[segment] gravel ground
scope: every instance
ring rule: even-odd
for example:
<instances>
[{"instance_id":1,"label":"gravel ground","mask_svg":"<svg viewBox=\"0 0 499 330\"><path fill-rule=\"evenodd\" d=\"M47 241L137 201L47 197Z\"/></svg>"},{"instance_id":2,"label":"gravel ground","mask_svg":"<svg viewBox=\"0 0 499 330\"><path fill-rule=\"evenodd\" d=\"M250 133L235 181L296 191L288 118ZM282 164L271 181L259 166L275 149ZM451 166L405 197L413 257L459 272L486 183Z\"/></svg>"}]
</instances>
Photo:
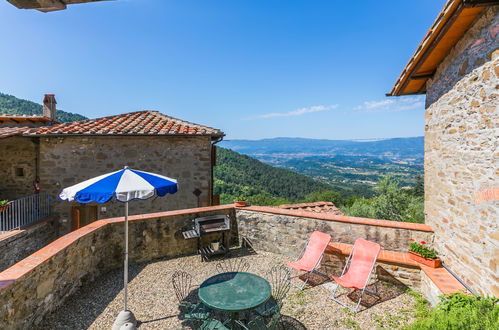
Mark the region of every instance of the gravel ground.
<instances>
[{"instance_id":1,"label":"gravel ground","mask_svg":"<svg viewBox=\"0 0 499 330\"><path fill-rule=\"evenodd\" d=\"M317 274L313 279L312 284L302 291L292 287L285 301L283 311L282 328L289 329L391 329L398 328L410 322L413 317L413 297L404 292L404 288L383 282L378 282L378 290L381 294L381 299L366 295L366 306L361 307L361 312L357 314L352 313L330 299L333 284ZM202 263L198 255L172 259L161 259L147 263L130 265L130 281L128 287L128 305L139 321L139 329L184 329L179 316L178 304L171 283L171 276L175 270L185 270L193 276L193 283L199 285L207 278L217 273L216 268L216 261ZM105 274L92 283L83 287L73 295L54 313L48 316L41 329L110 329L116 316L123 307L122 270L116 270ZM273 265L280 264L288 258L267 252L251 254L244 250L231 251L231 257L244 258L250 265L249 271L265 277L267 272ZM349 293L343 289L340 299L353 307L358 292ZM293 282L298 284L302 281L297 278Z\"/></svg>"}]
</instances>

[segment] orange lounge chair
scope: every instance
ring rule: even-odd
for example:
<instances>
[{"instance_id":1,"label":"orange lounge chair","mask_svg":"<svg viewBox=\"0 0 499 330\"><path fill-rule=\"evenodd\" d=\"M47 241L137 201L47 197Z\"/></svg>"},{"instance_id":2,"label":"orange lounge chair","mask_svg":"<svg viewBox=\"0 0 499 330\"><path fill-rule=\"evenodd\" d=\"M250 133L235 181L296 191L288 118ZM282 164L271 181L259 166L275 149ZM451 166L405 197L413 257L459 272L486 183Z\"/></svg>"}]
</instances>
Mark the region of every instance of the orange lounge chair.
<instances>
[{"instance_id":1,"label":"orange lounge chair","mask_svg":"<svg viewBox=\"0 0 499 330\"><path fill-rule=\"evenodd\" d=\"M325 250L331 240L331 236L325 233L317 231L314 231L311 236L305 247L300 254L300 257L296 261L292 262L286 262L287 266L295 270L300 271L306 272L306 279L302 286L297 286L301 291L309 280L312 272L316 271L321 261ZM288 278L289 281L292 278Z\"/></svg>"},{"instance_id":2,"label":"orange lounge chair","mask_svg":"<svg viewBox=\"0 0 499 330\"><path fill-rule=\"evenodd\" d=\"M356 313L361 302L364 291L379 296L379 294L373 291L366 289L372 273L375 268L377 257L382 247L377 243L358 238L355 242L352 250L340 277L331 276L337 283L332 299L341 305ZM340 285L346 288L350 288L362 290L357 304L354 310L337 299L336 292Z\"/></svg>"}]
</instances>

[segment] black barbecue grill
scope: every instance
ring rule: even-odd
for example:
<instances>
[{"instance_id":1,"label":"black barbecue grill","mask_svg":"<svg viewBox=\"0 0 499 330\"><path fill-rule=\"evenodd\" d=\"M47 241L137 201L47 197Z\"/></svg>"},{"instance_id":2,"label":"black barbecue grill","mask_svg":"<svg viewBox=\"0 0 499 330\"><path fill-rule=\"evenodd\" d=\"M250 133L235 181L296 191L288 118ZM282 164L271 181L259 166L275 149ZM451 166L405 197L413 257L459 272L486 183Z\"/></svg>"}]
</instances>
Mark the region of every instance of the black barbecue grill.
<instances>
[{"instance_id":1,"label":"black barbecue grill","mask_svg":"<svg viewBox=\"0 0 499 330\"><path fill-rule=\"evenodd\" d=\"M203 260L207 260L208 257L214 255L224 254L228 252L228 245L226 241L225 233L230 231L230 219L228 215L214 215L194 219L194 225L192 229L182 232L184 239L192 239L197 238L198 244L198 252L201 256ZM222 234L222 241L219 245L219 250L214 250L211 245L201 246L201 236L209 234L216 233L218 232Z\"/></svg>"}]
</instances>

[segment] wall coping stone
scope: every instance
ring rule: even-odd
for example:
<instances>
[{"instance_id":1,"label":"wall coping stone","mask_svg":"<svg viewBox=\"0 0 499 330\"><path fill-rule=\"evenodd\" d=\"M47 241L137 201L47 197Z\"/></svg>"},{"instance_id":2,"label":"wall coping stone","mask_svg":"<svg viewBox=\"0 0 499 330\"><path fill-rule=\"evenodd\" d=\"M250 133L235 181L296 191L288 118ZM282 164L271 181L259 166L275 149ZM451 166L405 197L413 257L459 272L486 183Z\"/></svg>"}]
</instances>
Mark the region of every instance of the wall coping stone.
<instances>
[{"instance_id":1,"label":"wall coping stone","mask_svg":"<svg viewBox=\"0 0 499 330\"><path fill-rule=\"evenodd\" d=\"M289 210L263 206L247 206L245 207L236 207L236 209L284 215L300 217L304 217L330 221L377 226L412 230L428 232L433 232L433 229L429 226L425 224L405 222L401 222L388 220L374 219L357 217L345 216L331 214Z\"/></svg>"}]
</instances>

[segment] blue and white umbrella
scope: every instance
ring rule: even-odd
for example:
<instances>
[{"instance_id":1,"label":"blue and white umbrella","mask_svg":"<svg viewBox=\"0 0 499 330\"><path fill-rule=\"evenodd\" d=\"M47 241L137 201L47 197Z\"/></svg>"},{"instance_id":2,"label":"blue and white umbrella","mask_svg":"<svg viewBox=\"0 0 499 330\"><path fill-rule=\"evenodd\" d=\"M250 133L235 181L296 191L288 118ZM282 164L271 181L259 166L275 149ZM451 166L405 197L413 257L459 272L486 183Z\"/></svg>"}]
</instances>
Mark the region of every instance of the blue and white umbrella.
<instances>
[{"instance_id":1,"label":"blue and white umbrella","mask_svg":"<svg viewBox=\"0 0 499 330\"><path fill-rule=\"evenodd\" d=\"M124 281L124 316L120 314L117 319L113 328L118 328L117 323L131 322L136 323L132 313L127 310L128 257L128 202L137 199L143 200L156 196L163 196L176 193L178 188L176 180L168 177L156 174L135 170L125 167L124 169L99 176L85 181L70 187L63 189L59 196L62 200L75 201L82 203L88 203L92 202L103 203L110 201L113 197L117 200L125 203L125 240Z\"/></svg>"}]
</instances>

